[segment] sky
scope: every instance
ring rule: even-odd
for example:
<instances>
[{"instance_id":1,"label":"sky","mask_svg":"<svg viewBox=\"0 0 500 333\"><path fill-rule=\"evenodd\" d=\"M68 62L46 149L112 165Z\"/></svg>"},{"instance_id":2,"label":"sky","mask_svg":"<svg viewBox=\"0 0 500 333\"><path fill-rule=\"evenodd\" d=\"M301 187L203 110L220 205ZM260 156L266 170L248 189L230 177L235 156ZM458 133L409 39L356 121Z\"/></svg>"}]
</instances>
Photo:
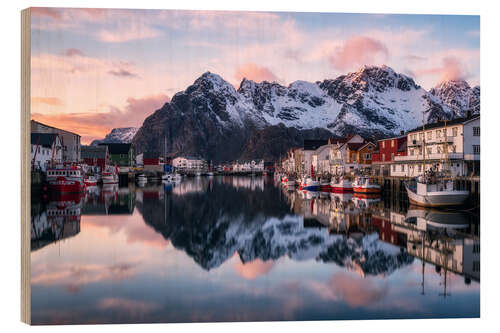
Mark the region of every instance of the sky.
<instances>
[{"instance_id":1,"label":"sky","mask_svg":"<svg viewBox=\"0 0 500 333\"><path fill-rule=\"evenodd\" d=\"M158 109L176 93L185 89L206 71L218 74L237 88L243 77L259 82L266 80L288 85L297 80L316 81L335 78L343 74L356 71L364 65L388 65L398 72L410 76L425 89L429 89L446 79L465 79L472 87L479 84L480 16L313 13L152 10L33 8L31 23L31 111L33 119L81 134L83 144L101 138L115 127L141 126L144 119Z\"/></svg>"}]
</instances>

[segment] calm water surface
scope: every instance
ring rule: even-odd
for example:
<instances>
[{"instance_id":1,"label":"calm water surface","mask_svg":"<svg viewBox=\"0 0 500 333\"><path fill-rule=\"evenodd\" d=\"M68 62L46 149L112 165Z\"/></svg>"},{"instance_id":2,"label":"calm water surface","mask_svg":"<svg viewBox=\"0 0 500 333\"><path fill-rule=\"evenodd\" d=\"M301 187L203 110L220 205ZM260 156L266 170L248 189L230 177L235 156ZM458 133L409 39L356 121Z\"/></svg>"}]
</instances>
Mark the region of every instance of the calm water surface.
<instances>
[{"instance_id":1,"label":"calm water surface","mask_svg":"<svg viewBox=\"0 0 500 333\"><path fill-rule=\"evenodd\" d=\"M116 186L100 188L86 194L36 200L32 205L31 257L32 265L32 323L40 324L295 320L470 317L478 317L480 312L479 237L479 216L469 211L429 211L407 206L404 196L371 198L323 193L308 193L285 190L270 177L216 177L210 178L190 178L175 186L120 187Z\"/></svg>"}]
</instances>

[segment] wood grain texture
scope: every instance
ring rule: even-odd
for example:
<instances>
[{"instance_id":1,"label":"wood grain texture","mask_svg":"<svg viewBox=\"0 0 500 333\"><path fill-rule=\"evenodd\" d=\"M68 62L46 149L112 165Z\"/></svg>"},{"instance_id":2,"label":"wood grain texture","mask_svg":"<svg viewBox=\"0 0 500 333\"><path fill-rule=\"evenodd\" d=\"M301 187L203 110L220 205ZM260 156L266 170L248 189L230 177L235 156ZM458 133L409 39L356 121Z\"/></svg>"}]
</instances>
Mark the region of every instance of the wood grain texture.
<instances>
[{"instance_id":1,"label":"wood grain texture","mask_svg":"<svg viewBox=\"0 0 500 333\"><path fill-rule=\"evenodd\" d=\"M28 324L31 324L31 299L30 278L31 274L30 269L30 241L31 193L30 188L31 184L30 173L30 93L30 72L31 68L30 63L31 47L31 27L30 8L21 11L21 114L21 321Z\"/></svg>"}]
</instances>

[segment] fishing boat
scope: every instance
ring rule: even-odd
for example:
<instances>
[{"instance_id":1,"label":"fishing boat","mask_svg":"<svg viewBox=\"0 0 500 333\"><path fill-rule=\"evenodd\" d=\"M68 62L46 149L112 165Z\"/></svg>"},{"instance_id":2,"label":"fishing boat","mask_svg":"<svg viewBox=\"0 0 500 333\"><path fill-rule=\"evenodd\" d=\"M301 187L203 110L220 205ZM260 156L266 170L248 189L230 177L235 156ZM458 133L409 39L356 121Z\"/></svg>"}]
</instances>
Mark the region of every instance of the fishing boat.
<instances>
[{"instance_id":1,"label":"fishing boat","mask_svg":"<svg viewBox=\"0 0 500 333\"><path fill-rule=\"evenodd\" d=\"M142 174L139 174L136 178L137 182L140 183L145 183L147 182L147 178L146 175Z\"/></svg>"},{"instance_id":2,"label":"fishing boat","mask_svg":"<svg viewBox=\"0 0 500 333\"><path fill-rule=\"evenodd\" d=\"M303 190L310 191L318 191L320 187L320 183L319 181L314 179L315 177L314 166L311 165L310 177L308 177L302 187Z\"/></svg>"},{"instance_id":3,"label":"fishing boat","mask_svg":"<svg viewBox=\"0 0 500 333\"><path fill-rule=\"evenodd\" d=\"M426 168L426 153L425 130L425 121L423 116L422 136L423 134L423 175L417 177L412 181L405 181L404 185L407 191L410 202L418 206L431 207L437 207L456 206L464 204L469 195L469 191L455 189L453 180L450 176L449 170L448 148L447 140L443 140L443 149L445 156L442 166L442 170L438 173L437 166L433 166L428 171ZM444 132L447 133L446 124L445 120Z\"/></svg>"},{"instance_id":4,"label":"fishing boat","mask_svg":"<svg viewBox=\"0 0 500 333\"><path fill-rule=\"evenodd\" d=\"M302 189L308 191L318 191L320 186L320 182L311 178L307 178L305 182L305 185L302 186Z\"/></svg>"},{"instance_id":5,"label":"fishing boat","mask_svg":"<svg viewBox=\"0 0 500 333\"><path fill-rule=\"evenodd\" d=\"M325 192L329 192L331 189L330 185L330 181L325 179L320 179L320 185L319 190Z\"/></svg>"},{"instance_id":6,"label":"fishing boat","mask_svg":"<svg viewBox=\"0 0 500 333\"><path fill-rule=\"evenodd\" d=\"M102 173L102 180L103 184L117 184L118 182L118 168L116 165L113 171L113 169L108 167L107 170Z\"/></svg>"},{"instance_id":7,"label":"fishing boat","mask_svg":"<svg viewBox=\"0 0 500 333\"><path fill-rule=\"evenodd\" d=\"M59 165L54 168L47 169L47 182L49 191L54 192L74 192L74 193L83 191L85 187L82 170L78 165L73 165L67 166L63 165Z\"/></svg>"},{"instance_id":8,"label":"fishing boat","mask_svg":"<svg viewBox=\"0 0 500 333\"><path fill-rule=\"evenodd\" d=\"M456 206L464 204L469 195L469 191L463 190L455 190L454 185L452 180L441 179L426 174L426 175L418 177L413 182L407 181L404 183L411 203L419 206L430 207L435 207Z\"/></svg>"},{"instance_id":9,"label":"fishing boat","mask_svg":"<svg viewBox=\"0 0 500 333\"><path fill-rule=\"evenodd\" d=\"M86 178L85 177L84 183L87 188L89 187L93 187L97 186L97 181L96 177L91 175Z\"/></svg>"},{"instance_id":10,"label":"fishing boat","mask_svg":"<svg viewBox=\"0 0 500 333\"><path fill-rule=\"evenodd\" d=\"M333 177L330 183L330 188L332 192L337 193L343 193L347 192L348 193L353 192L353 185L351 181L343 177Z\"/></svg>"},{"instance_id":11,"label":"fishing boat","mask_svg":"<svg viewBox=\"0 0 500 333\"><path fill-rule=\"evenodd\" d=\"M381 186L375 183L368 177L361 176L356 178L355 182L352 184L353 190L356 193L381 193Z\"/></svg>"},{"instance_id":12,"label":"fishing boat","mask_svg":"<svg viewBox=\"0 0 500 333\"><path fill-rule=\"evenodd\" d=\"M290 187L295 187L296 183L294 179L292 178L287 178L287 179L284 183L285 186Z\"/></svg>"}]
</instances>

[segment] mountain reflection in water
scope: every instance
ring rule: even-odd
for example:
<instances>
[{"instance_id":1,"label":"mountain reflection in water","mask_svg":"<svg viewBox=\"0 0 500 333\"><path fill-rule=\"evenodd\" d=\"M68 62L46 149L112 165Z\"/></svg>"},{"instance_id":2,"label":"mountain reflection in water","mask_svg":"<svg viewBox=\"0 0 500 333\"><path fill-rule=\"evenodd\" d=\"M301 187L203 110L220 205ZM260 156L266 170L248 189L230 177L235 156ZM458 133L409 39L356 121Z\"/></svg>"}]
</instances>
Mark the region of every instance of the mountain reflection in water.
<instances>
[{"instance_id":1,"label":"mountain reflection in water","mask_svg":"<svg viewBox=\"0 0 500 333\"><path fill-rule=\"evenodd\" d=\"M210 178L189 178L178 184L163 184L138 188L113 186L95 189L85 194L41 200L32 204L32 321L39 324L82 323L225 321L463 317L479 317L479 217L473 214L457 211L438 211L409 207L401 197L369 197L350 194L316 193L288 190L275 183L272 177L239 177L221 176ZM451 297L454 302L445 302L446 297Z\"/></svg>"}]
</instances>

